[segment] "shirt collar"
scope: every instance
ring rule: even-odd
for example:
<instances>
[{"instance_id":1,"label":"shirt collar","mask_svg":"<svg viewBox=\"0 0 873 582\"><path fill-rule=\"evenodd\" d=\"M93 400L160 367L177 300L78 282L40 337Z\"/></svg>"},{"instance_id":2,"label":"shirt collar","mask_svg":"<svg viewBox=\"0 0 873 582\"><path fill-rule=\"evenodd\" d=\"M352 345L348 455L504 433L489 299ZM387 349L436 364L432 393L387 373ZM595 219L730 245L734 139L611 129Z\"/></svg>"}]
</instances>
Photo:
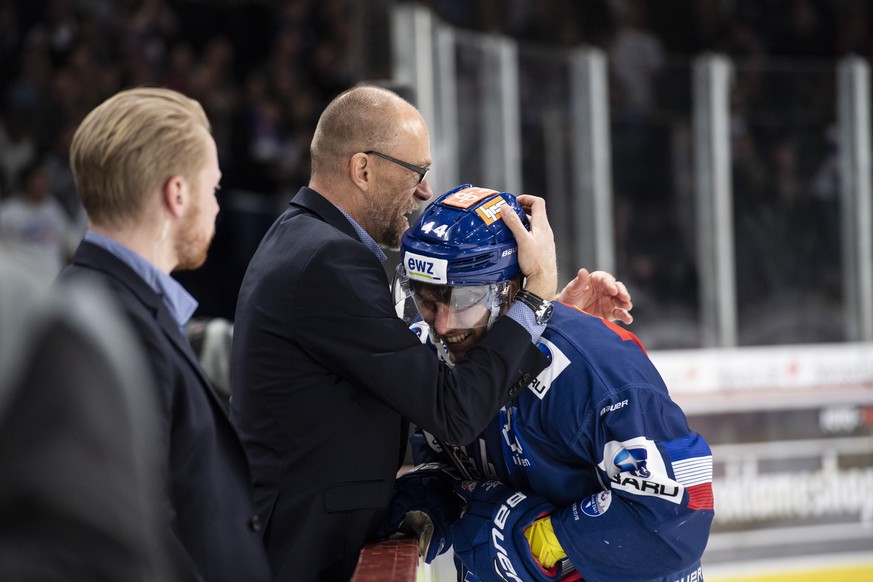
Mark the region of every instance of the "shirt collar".
<instances>
[{"instance_id":1,"label":"shirt collar","mask_svg":"<svg viewBox=\"0 0 873 582\"><path fill-rule=\"evenodd\" d=\"M336 207L350 222L364 245L373 252L381 263L387 262L387 256L381 248L376 242L353 218L340 208Z\"/></svg>"},{"instance_id":2,"label":"shirt collar","mask_svg":"<svg viewBox=\"0 0 873 582\"><path fill-rule=\"evenodd\" d=\"M88 229L85 235L85 240L108 251L130 267L137 275L141 277L152 290L159 294L181 331L197 309L198 303L184 288L181 284L139 254L115 240Z\"/></svg>"}]
</instances>

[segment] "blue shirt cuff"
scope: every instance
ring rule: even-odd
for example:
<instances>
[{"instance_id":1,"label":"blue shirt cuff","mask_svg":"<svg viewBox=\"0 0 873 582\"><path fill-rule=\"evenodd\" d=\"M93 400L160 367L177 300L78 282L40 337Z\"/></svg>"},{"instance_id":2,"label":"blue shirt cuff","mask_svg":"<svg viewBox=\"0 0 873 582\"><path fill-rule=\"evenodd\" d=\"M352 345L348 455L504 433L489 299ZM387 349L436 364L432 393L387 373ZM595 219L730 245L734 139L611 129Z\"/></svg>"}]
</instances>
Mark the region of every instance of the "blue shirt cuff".
<instances>
[{"instance_id":1,"label":"blue shirt cuff","mask_svg":"<svg viewBox=\"0 0 873 582\"><path fill-rule=\"evenodd\" d=\"M507 313L509 317L524 327L530 334L534 345L538 342L546 327L546 324L537 324L533 310L525 304L516 301L510 308Z\"/></svg>"}]
</instances>

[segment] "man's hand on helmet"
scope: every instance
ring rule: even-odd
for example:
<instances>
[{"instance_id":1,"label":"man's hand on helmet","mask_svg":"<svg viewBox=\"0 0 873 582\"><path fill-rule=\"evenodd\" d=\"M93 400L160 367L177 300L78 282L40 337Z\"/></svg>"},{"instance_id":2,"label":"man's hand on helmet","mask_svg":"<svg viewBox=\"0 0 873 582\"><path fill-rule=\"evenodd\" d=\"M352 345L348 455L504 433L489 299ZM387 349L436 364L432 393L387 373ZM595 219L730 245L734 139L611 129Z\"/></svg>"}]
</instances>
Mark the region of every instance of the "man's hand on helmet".
<instances>
[{"instance_id":1,"label":"man's hand on helmet","mask_svg":"<svg viewBox=\"0 0 873 582\"><path fill-rule=\"evenodd\" d=\"M529 232L514 211L502 212L503 219L514 235L518 245L518 256L519 266L526 279L524 289L542 298L547 299L554 297L557 290L557 268L555 242L553 232L546 215L545 199L530 195L521 195L516 198L529 219L531 228Z\"/></svg>"}]
</instances>

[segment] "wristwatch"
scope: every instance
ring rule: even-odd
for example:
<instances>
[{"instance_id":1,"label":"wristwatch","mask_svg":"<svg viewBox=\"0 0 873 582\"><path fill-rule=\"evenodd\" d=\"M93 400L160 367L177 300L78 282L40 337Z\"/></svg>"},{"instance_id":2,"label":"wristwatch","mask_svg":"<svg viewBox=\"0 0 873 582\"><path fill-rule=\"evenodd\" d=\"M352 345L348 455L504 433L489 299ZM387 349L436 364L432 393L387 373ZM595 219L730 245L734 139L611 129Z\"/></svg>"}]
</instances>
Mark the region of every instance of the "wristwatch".
<instances>
[{"instance_id":1,"label":"wristwatch","mask_svg":"<svg viewBox=\"0 0 873 582\"><path fill-rule=\"evenodd\" d=\"M534 313L536 323L540 325L546 324L550 319L554 309L552 303L528 291L522 289L516 293L515 300L519 301L531 308Z\"/></svg>"}]
</instances>

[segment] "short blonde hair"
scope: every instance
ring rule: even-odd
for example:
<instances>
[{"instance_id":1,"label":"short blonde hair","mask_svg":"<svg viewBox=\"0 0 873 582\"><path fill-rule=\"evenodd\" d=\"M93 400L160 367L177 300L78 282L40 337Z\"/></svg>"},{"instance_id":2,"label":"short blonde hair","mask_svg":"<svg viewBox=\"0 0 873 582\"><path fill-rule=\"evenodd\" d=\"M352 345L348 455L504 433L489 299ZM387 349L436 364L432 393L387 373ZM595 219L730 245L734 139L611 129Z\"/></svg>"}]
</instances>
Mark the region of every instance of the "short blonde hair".
<instances>
[{"instance_id":1,"label":"short blonde hair","mask_svg":"<svg viewBox=\"0 0 873 582\"><path fill-rule=\"evenodd\" d=\"M88 114L75 132L70 148L70 163L78 193L90 220L95 224L118 227L139 218L146 204L148 195L158 189L171 177L180 175L194 181L198 171L207 161L207 146L203 130L208 134L211 128L202 106L196 101L170 89L142 87L122 91L105 101Z\"/></svg>"},{"instance_id":2,"label":"short blonde hair","mask_svg":"<svg viewBox=\"0 0 873 582\"><path fill-rule=\"evenodd\" d=\"M339 95L326 107L317 124L310 147L312 171L313 176L326 176L338 171L337 163L355 153L370 150L385 151L395 144L400 134L397 120L402 107L414 107L393 91L375 86L359 86L347 90Z\"/></svg>"}]
</instances>

